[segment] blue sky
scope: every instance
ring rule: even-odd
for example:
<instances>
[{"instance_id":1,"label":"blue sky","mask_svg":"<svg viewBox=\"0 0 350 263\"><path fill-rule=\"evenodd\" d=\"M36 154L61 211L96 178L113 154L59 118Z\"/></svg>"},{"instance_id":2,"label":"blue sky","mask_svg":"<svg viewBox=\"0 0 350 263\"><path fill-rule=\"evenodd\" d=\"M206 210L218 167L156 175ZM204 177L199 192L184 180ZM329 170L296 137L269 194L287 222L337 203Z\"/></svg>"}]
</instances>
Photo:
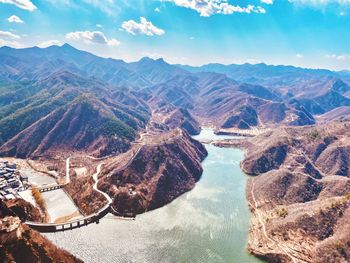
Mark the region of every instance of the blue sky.
<instances>
[{"instance_id":1,"label":"blue sky","mask_svg":"<svg viewBox=\"0 0 350 263\"><path fill-rule=\"evenodd\" d=\"M67 42L78 48L89 51L100 56L118 58L128 61L135 61L146 55L154 58L163 57L167 62L198 65L214 62L229 64L249 62L253 63L264 62L270 64L289 64L313 68L350 69L350 0L142 0L32 0L0 0L0 45L8 45L16 47L25 47L39 45L43 47L52 44L62 44Z\"/></svg>"}]
</instances>

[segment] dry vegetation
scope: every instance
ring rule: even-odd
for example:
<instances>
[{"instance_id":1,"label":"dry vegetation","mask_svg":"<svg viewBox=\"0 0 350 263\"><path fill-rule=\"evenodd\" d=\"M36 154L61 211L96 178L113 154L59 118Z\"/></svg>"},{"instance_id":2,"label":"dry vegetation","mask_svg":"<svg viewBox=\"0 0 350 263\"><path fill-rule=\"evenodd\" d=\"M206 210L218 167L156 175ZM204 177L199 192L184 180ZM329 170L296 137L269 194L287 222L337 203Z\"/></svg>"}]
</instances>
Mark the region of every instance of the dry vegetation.
<instances>
[{"instance_id":1,"label":"dry vegetation","mask_svg":"<svg viewBox=\"0 0 350 263\"><path fill-rule=\"evenodd\" d=\"M270 261L295 262L348 262L350 258L350 193L350 122L335 122L334 123L317 127L287 128L281 128L247 140L240 145L246 148L246 157L242 164L243 169L256 177L247 186L247 195L253 214L250 235L249 249L254 254L261 256Z\"/></svg>"},{"instance_id":2,"label":"dry vegetation","mask_svg":"<svg viewBox=\"0 0 350 263\"><path fill-rule=\"evenodd\" d=\"M47 206L45 201L41 193L37 187L32 187L31 192L34 199L36 203L40 209L40 210L45 216L45 221L48 222L50 221L50 216L47 210Z\"/></svg>"}]
</instances>

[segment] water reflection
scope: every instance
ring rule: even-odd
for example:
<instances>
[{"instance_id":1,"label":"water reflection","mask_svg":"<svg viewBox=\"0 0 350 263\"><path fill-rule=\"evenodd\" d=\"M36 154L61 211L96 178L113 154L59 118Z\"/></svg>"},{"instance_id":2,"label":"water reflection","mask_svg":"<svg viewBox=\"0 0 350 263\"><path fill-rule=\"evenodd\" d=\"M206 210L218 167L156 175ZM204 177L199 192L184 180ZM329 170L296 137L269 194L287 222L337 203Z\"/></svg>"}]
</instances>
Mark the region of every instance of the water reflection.
<instances>
[{"instance_id":1,"label":"water reflection","mask_svg":"<svg viewBox=\"0 0 350 263\"><path fill-rule=\"evenodd\" d=\"M235 262L239 263L250 262L261 262L246 252L246 247L250 215L245 197L245 188L247 177L240 170L239 163L243 156L242 150L220 148L210 145L206 145L209 155L203 163L204 172L201 179L193 190L181 196L165 207L141 215L134 221L125 221L119 220L110 215L101 220L99 224L61 233L47 234L47 237L60 246L88 262L214 262ZM204 130L200 136L209 136L213 140L213 132Z\"/></svg>"}]
</instances>

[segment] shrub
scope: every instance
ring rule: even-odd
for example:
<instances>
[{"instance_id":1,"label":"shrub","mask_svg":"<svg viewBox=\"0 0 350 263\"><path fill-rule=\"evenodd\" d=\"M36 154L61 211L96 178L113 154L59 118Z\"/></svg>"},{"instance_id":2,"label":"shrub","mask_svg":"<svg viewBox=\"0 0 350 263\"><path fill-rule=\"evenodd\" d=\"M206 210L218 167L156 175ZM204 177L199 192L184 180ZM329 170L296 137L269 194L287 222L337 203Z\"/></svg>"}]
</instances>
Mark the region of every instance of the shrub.
<instances>
[{"instance_id":1,"label":"shrub","mask_svg":"<svg viewBox=\"0 0 350 263\"><path fill-rule=\"evenodd\" d=\"M105 118L105 119L99 128L103 135L107 136L108 137L116 136L125 138L129 140L133 140L134 139L136 135L135 130L134 130L125 124L120 121L116 119L110 118Z\"/></svg>"},{"instance_id":2,"label":"shrub","mask_svg":"<svg viewBox=\"0 0 350 263\"><path fill-rule=\"evenodd\" d=\"M31 191L33 196L33 197L40 208L44 211L46 210L46 203L43 197L42 196L42 195L37 187L32 187Z\"/></svg>"},{"instance_id":3,"label":"shrub","mask_svg":"<svg viewBox=\"0 0 350 263\"><path fill-rule=\"evenodd\" d=\"M350 192L348 192L344 197L345 201L349 201L350 199Z\"/></svg>"},{"instance_id":4,"label":"shrub","mask_svg":"<svg viewBox=\"0 0 350 263\"><path fill-rule=\"evenodd\" d=\"M320 132L316 129L313 130L309 133L307 135L308 138L313 141L320 137L321 136Z\"/></svg>"},{"instance_id":5,"label":"shrub","mask_svg":"<svg viewBox=\"0 0 350 263\"><path fill-rule=\"evenodd\" d=\"M288 212L287 208L284 207L276 210L276 214L280 217L281 217L285 218L288 214Z\"/></svg>"}]
</instances>

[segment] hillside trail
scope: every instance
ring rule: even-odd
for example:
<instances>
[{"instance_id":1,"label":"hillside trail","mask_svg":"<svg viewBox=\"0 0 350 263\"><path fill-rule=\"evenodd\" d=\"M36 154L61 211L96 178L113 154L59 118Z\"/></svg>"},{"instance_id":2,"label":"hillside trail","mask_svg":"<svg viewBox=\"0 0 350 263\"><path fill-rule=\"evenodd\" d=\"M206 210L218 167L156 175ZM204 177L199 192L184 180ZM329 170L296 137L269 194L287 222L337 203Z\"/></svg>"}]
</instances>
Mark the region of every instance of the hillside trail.
<instances>
[{"instance_id":1,"label":"hillside trail","mask_svg":"<svg viewBox=\"0 0 350 263\"><path fill-rule=\"evenodd\" d=\"M262 227L263 234L267 240L271 242L276 246L280 248L291 260L291 261L295 263L304 262L311 263L311 261L298 257L294 255L293 256L293 252L300 252L286 245L282 245L279 241L274 239L269 236L266 230L266 225L262 217L262 215L258 208L258 203L256 199L254 191L255 187L255 178L251 178L252 182L251 191L251 195L254 203L253 207L256 214L259 222Z\"/></svg>"}]
</instances>

